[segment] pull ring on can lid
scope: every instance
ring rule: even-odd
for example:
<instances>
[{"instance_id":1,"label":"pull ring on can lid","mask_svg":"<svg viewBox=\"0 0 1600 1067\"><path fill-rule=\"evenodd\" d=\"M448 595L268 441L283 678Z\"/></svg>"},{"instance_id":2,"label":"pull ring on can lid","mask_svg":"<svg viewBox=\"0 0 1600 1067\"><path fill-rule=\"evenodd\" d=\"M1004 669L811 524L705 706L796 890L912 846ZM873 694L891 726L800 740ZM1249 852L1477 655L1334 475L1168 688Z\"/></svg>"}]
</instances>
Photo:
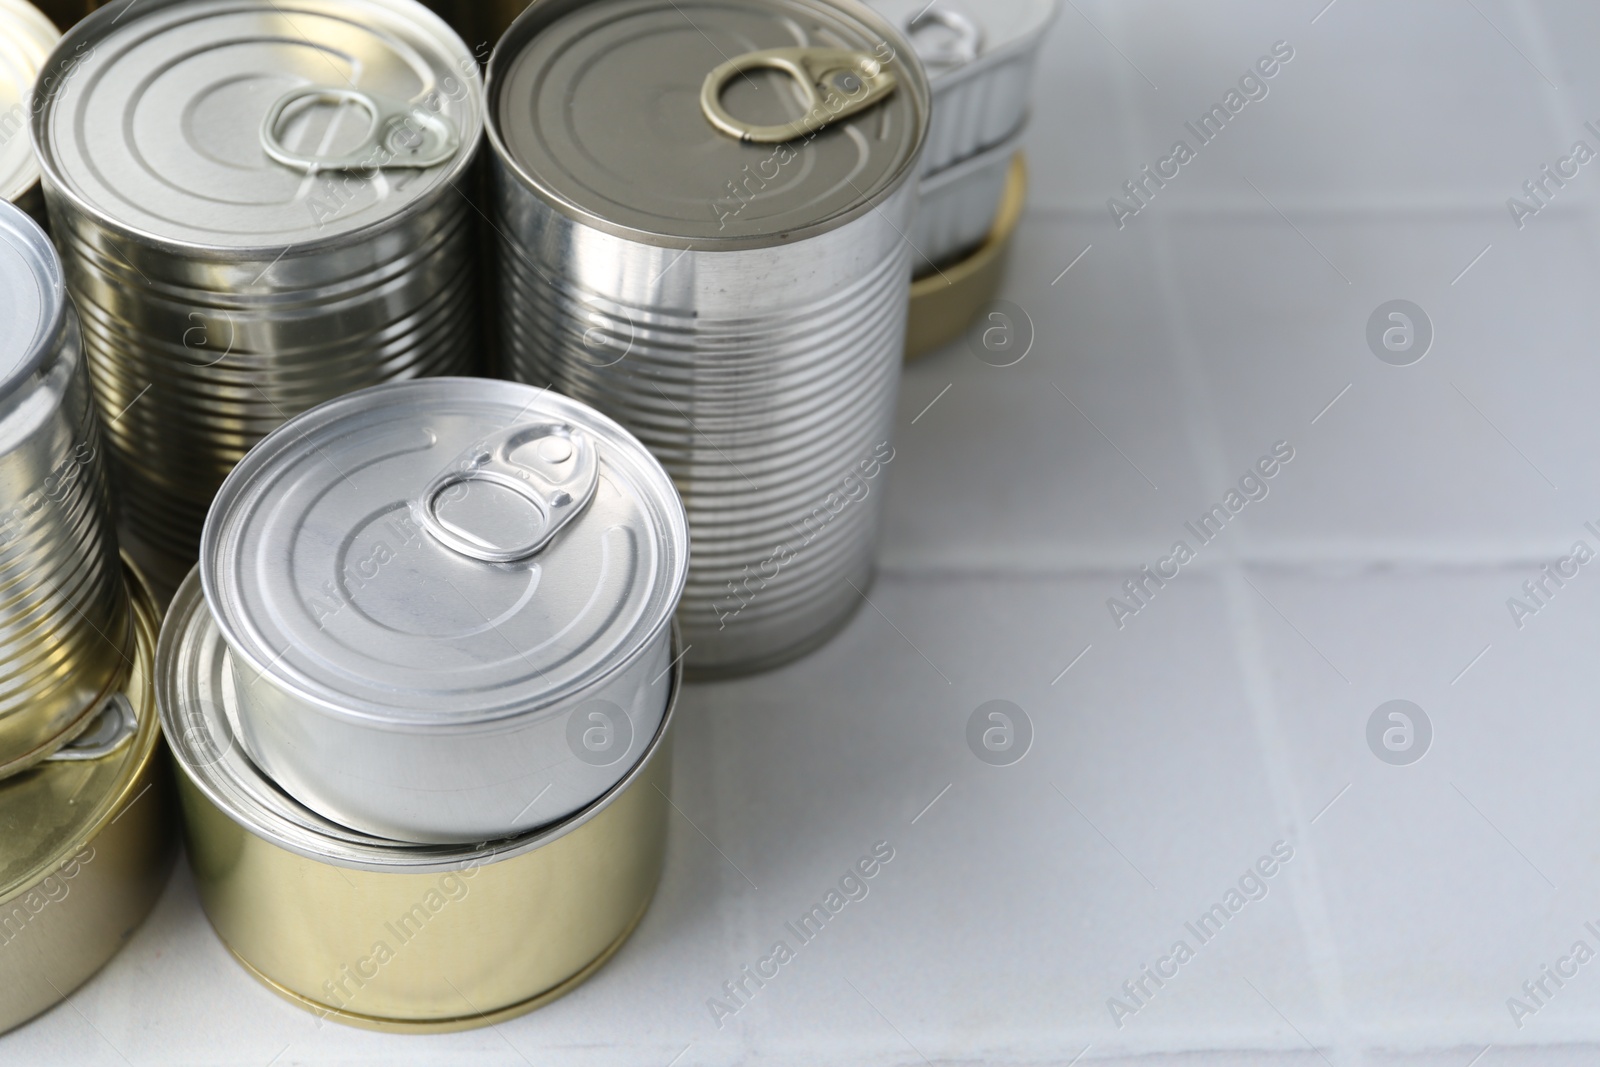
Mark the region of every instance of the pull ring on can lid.
<instances>
[{"instance_id":1,"label":"pull ring on can lid","mask_svg":"<svg viewBox=\"0 0 1600 1067\"><path fill-rule=\"evenodd\" d=\"M428 486L414 507L419 523L434 538L455 552L484 562L507 563L530 557L546 546L558 531L587 506L597 490L599 464L594 446L585 433L568 424L542 422L513 427L477 443ZM506 490L528 507L520 508L502 493L483 494L475 502L463 497L445 498L451 489L478 481ZM533 529L523 540L504 545L473 527L480 523L492 528L509 526ZM441 508L456 503L459 515L441 514Z\"/></svg>"},{"instance_id":2,"label":"pull ring on can lid","mask_svg":"<svg viewBox=\"0 0 1600 1067\"><path fill-rule=\"evenodd\" d=\"M789 47L750 52L727 61L709 72L702 86L701 107L708 120L720 131L746 142L777 144L817 131L832 122L866 110L889 96L897 86L897 77L870 54L851 50L817 47ZM807 114L799 120L777 125L754 125L741 121L729 113L720 100L727 83L752 69L775 69L788 74L799 84ZM833 110L834 101L843 101L843 106Z\"/></svg>"},{"instance_id":3,"label":"pull ring on can lid","mask_svg":"<svg viewBox=\"0 0 1600 1067\"><path fill-rule=\"evenodd\" d=\"M413 102L386 98L353 88L304 86L286 92L269 109L262 122L259 141L270 158L286 166L311 174L324 170L367 170L385 168L427 169L451 159L459 149L460 139L455 125L441 114L432 114ZM280 142L278 128L287 113L316 104L350 103L361 107L369 117L368 131L359 145L338 156L324 156L293 151ZM412 144L399 140L407 134L416 143Z\"/></svg>"},{"instance_id":4,"label":"pull ring on can lid","mask_svg":"<svg viewBox=\"0 0 1600 1067\"><path fill-rule=\"evenodd\" d=\"M919 55L929 66L954 68L969 64L977 60L985 44L985 31L970 18L960 12L937 9L930 6L908 20L906 27L908 33L915 39L919 32L934 26L942 26L955 36L924 45L919 42Z\"/></svg>"},{"instance_id":5,"label":"pull ring on can lid","mask_svg":"<svg viewBox=\"0 0 1600 1067\"><path fill-rule=\"evenodd\" d=\"M77 762L100 759L116 751L138 732L138 718L127 695L120 692L107 699L95 714L89 726L76 740L47 758L46 762Z\"/></svg>"}]
</instances>

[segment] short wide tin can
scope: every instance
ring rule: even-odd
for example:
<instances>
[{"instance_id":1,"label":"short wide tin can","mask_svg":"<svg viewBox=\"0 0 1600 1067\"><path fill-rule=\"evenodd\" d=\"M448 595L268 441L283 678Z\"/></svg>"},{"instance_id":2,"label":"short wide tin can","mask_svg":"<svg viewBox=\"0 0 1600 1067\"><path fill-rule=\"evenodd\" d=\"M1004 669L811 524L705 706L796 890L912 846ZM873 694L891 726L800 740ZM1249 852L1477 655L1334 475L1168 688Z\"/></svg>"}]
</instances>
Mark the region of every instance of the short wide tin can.
<instances>
[{"instance_id":1,"label":"short wide tin can","mask_svg":"<svg viewBox=\"0 0 1600 1067\"><path fill-rule=\"evenodd\" d=\"M761 670L800 655L830 637L858 607L871 577L915 252L908 241L929 107L926 75L901 34L854 0L539 0L512 25L490 61L488 119L493 148L500 282L500 341L509 377L555 389L594 405L634 431L665 465L683 494L694 538L694 557L680 615L690 672L700 676Z\"/></svg>"},{"instance_id":2,"label":"short wide tin can","mask_svg":"<svg viewBox=\"0 0 1600 1067\"><path fill-rule=\"evenodd\" d=\"M130 548L150 562L156 584L173 587L195 561L206 508L225 475L250 447L283 421L328 399L377 382L470 371L477 359L476 212L460 187L481 139L482 82L474 56L439 17L411 0L119 0L92 13L63 38L50 63L78 62L32 118L51 221L83 323L94 384L108 423Z\"/></svg>"},{"instance_id":3,"label":"short wide tin can","mask_svg":"<svg viewBox=\"0 0 1600 1067\"><path fill-rule=\"evenodd\" d=\"M206 599L245 683L238 686L237 732L263 772L297 800L335 822L368 834L406 842L473 842L526 832L582 810L624 777L658 730L671 690L671 623L687 572L688 528L680 500L659 463L622 427L586 406L543 389L488 379L444 378L377 386L328 403L287 423L250 453L223 485L206 524L200 569Z\"/></svg>"},{"instance_id":4,"label":"short wide tin can","mask_svg":"<svg viewBox=\"0 0 1600 1067\"><path fill-rule=\"evenodd\" d=\"M72 744L28 771L0 783L0 1033L12 1029L63 1000L104 965L142 922L164 889L176 850L176 812L154 696L153 671L158 622L154 602L130 569L136 640L126 687L103 704L89 729Z\"/></svg>"},{"instance_id":5,"label":"short wide tin can","mask_svg":"<svg viewBox=\"0 0 1600 1067\"><path fill-rule=\"evenodd\" d=\"M61 265L42 230L16 207L0 201L0 590L0 778L30 766L70 740L87 722L91 711L124 680L132 653L132 627L101 454L101 437L86 371L77 318L62 283Z\"/></svg>"},{"instance_id":6,"label":"short wide tin can","mask_svg":"<svg viewBox=\"0 0 1600 1067\"><path fill-rule=\"evenodd\" d=\"M652 734L615 784L592 803L559 823L519 837L464 846L407 845L350 832L296 803L256 769L235 731L240 670L205 604L196 576L180 589L163 629L158 659L159 701L177 762L190 859L206 915L224 943L255 977L297 1005L347 1024L396 1032L449 1031L490 1024L536 1008L586 980L620 947L648 907L662 870L671 768L670 726L677 679L672 671L667 706Z\"/></svg>"},{"instance_id":7,"label":"short wide tin can","mask_svg":"<svg viewBox=\"0 0 1600 1067\"><path fill-rule=\"evenodd\" d=\"M44 204L39 184L39 169L31 145L28 120L34 108L35 91L49 92L56 82L70 72L73 56L65 57L66 70L46 70L46 62L61 34L43 13L24 0L0 0L0 200L13 202L44 223Z\"/></svg>"}]
</instances>

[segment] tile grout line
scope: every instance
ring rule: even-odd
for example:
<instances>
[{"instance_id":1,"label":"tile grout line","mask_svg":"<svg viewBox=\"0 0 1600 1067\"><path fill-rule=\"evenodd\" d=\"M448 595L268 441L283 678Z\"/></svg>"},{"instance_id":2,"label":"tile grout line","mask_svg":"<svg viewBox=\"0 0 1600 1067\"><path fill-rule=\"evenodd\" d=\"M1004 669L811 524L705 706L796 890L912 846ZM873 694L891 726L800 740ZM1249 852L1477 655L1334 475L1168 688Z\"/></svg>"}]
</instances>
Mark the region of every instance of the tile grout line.
<instances>
[{"instance_id":1,"label":"tile grout line","mask_svg":"<svg viewBox=\"0 0 1600 1067\"><path fill-rule=\"evenodd\" d=\"M1264 654L1258 613L1263 610L1246 585L1237 550L1249 547L1233 537L1222 548L1219 572L1227 612L1231 641L1275 811L1293 839L1297 862L1303 864L1308 876L1289 891L1328 1029L1329 1050L1343 1063L1361 1063L1360 1044L1352 1029L1337 946L1316 850L1311 839L1305 801L1295 784L1289 751ZM1203 370L1203 360L1189 330L1190 314L1177 274L1172 238L1166 220L1157 215L1151 221L1151 253L1179 380L1184 383L1191 398L1183 415L1200 475L1218 486L1230 483L1211 385ZM1246 529L1238 533L1247 541Z\"/></svg>"}]
</instances>

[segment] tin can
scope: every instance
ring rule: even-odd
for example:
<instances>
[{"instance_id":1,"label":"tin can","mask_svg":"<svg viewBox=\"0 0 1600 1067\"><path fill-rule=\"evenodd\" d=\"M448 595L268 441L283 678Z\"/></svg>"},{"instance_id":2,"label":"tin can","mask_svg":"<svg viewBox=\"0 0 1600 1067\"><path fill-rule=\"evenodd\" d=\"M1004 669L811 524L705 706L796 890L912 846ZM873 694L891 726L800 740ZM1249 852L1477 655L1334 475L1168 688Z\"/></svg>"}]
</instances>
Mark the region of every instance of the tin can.
<instances>
[{"instance_id":1,"label":"tin can","mask_svg":"<svg viewBox=\"0 0 1600 1067\"><path fill-rule=\"evenodd\" d=\"M908 360L957 340L999 293L1009 246L1022 217L1027 191L1027 171L1024 153L1018 151L1010 161L1006 182L990 232L980 246L957 261L916 279L912 284L906 351Z\"/></svg>"},{"instance_id":2,"label":"tin can","mask_svg":"<svg viewBox=\"0 0 1600 1067\"><path fill-rule=\"evenodd\" d=\"M239 737L263 771L299 801L346 827L402 842L471 842L520 834L583 810L624 776L657 731L670 692L671 621L687 575L688 533L683 507L662 466L624 428L586 406L545 390L503 381L457 378L388 384L332 401L289 422L250 453L224 483L206 525L200 568L206 598L233 655L251 679L239 692Z\"/></svg>"},{"instance_id":3,"label":"tin can","mask_svg":"<svg viewBox=\"0 0 1600 1067\"><path fill-rule=\"evenodd\" d=\"M0 203L0 376L0 586L6 593L0 600L0 779L30 766L70 740L85 725L92 710L123 682L132 653L132 628L101 455L101 437L90 392L76 315L63 287L61 264L43 231L12 204Z\"/></svg>"},{"instance_id":4,"label":"tin can","mask_svg":"<svg viewBox=\"0 0 1600 1067\"><path fill-rule=\"evenodd\" d=\"M737 4L667 0L540 0L513 25L491 59L488 92L499 252L501 344L510 378L554 388L596 406L636 433L672 473L688 508L695 550L680 615L691 675L735 674L774 666L820 645L851 616L870 580L897 388L913 250L907 242L928 109L925 74L895 29L853 0L750 0Z\"/></svg>"},{"instance_id":5,"label":"tin can","mask_svg":"<svg viewBox=\"0 0 1600 1067\"><path fill-rule=\"evenodd\" d=\"M923 172L930 175L1007 140L1020 131L1032 106L1034 73L1043 39L1059 13L1060 0L943 0L935 5L922 0L869 0L873 7L907 34L929 73L934 103Z\"/></svg>"},{"instance_id":6,"label":"tin can","mask_svg":"<svg viewBox=\"0 0 1600 1067\"><path fill-rule=\"evenodd\" d=\"M95 12L64 37L51 62L77 54L78 63L33 119L51 218L84 327L93 380L108 423L128 543L162 575L181 575L194 562L207 506L226 474L253 444L291 416L333 397L378 382L470 370L476 358L475 210L456 186L469 171L481 136L482 79L472 55L442 20L411 0L302 0L289 15L271 0L121 0Z\"/></svg>"},{"instance_id":7,"label":"tin can","mask_svg":"<svg viewBox=\"0 0 1600 1067\"><path fill-rule=\"evenodd\" d=\"M518 838L465 846L409 845L370 838L328 822L286 795L245 756L235 727L237 693L247 685L205 603L197 577L180 589L163 629L158 659L159 701L175 753L191 863L207 917L226 946L263 984L300 1006L346 1024L397 1032L449 1031L490 1024L539 1007L586 980L622 945L649 905L662 868L671 766L670 731L677 679L674 673L666 709L646 745L611 789L565 821Z\"/></svg>"},{"instance_id":8,"label":"tin can","mask_svg":"<svg viewBox=\"0 0 1600 1067\"><path fill-rule=\"evenodd\" d=\"M58 1003L100 969L125 943L153 907L165 885L176 852L176 813L154 697L153 670L157 631L156 607L132 569L128 573L136 635L133 663L124 688L103 705L90 728L69 746L25 773L0 782L0 1033L15 1027Z\"/></svg>"},{"instance_id":9,"label":"tin can","mask_svg":"<svg viewBox=\"0 0 1600 1067\"><path fill-rule=\"evenodd\" d=\"M11 201L30 213L42 226L45 218L39 171L29 139L28 122L34 106L34 89L61 34L44 14L25 0L0 0L0 200ZM42 89L48 91L50 78Z\"/></svg>"},{"instance_id":10,"label":"tin can","mask_svg":"<svg viewBox=\"0 0 1600 1067\"><path fill-rule=\"evenodd\" d=\"M1011 138L941 171L924 176L920 183L919 204L911 239L933 264L943 267L977 248L992 231L1003 201L1014 160L1019 152L1022 136L1021 130ZM933 268L927 266L922 273L931 273Z\"/></svg>"}]
</instances>

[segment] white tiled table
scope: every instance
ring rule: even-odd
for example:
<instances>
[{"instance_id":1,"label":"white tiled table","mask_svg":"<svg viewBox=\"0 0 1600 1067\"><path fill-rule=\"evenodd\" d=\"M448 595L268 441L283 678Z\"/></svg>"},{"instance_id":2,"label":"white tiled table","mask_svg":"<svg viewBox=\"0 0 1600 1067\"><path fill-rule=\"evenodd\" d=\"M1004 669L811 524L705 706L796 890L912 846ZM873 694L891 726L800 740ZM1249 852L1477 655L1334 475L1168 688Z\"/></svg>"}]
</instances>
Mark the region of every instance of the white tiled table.
<instances>
[{"instance_id":1,"label":"white tiled table","mask_svg":"<svg viewBox=\"0 0 1600 1067\"><path fill-rule=\"evenodd\" d=\"M1587 167L1519 232L1505 201L1600 121L1600 9L1584 0L1074 1L1049 38L1030 148L1034 185L1005 292L1032 320L1037 342L1023 363L997 370L958 343L908 369L879 580L851 627L823 651L771 676L689 690L683 707L668 874L635 938L595 979L552 1007L493 1029L436 1038L390 1038L323 1024L270 996L230 960L206 924L182 869L150 921L112 965L62 1007L0 1042L0 1063L471 1064L603 1065L1005 1063L1543 1065L1600 1063L1600 961L1589 963L1518 1029L1505 1003L1600 921L1600 561L1587 567L1518 631L1505 601L1599 521L1600 160ZM1119 232L1104 203L1280 39L1296 55L1227 129ZM1200 556L1119 631L1104 603L1281 439L1296 456ZM893 845L894 861L721 1029L706 1004L878 840ZM1295 857L1119 1029L1106 1001L1169 948L1276 841ZM1420 303L1437 329L1428 357L1407 368L1380 363L1364 340L1371 312L1395 297ZM967 749L968 717L992 698L1025 708L1037 736L1021 763L990 767ZM1366 720L1392 698L1425 708L1435 735L1420 763L1391 767L1368 750Z\"/></svg>"}]
</instances>

